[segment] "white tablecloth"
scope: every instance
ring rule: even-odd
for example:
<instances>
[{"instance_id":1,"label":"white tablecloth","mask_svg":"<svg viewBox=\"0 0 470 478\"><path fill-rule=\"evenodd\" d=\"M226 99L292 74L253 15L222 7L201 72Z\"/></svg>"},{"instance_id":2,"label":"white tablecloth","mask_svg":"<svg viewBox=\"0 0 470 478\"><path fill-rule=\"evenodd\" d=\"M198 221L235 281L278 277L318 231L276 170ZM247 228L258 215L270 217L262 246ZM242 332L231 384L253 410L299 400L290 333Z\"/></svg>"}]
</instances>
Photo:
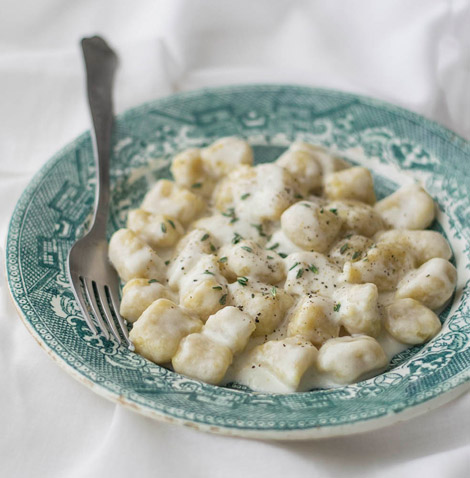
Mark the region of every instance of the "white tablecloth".
<instances>
[{"instance_id":1,"label":"white tablecloth","mask_svg":"<svg viewBox=\"0 0 470 478\"><path fill-rule=\"evenodd\" d=\"M447 126L469 139L470 133L470 5L468 1L418 0L294 1L290 0L224 1L120 1L1 0L0 13L0 229L2 261L9 217L19 196L35 172L55 152L89 126L78 40L82 36L100 32L116 47L122 61L115 92L117 112L144 101L176 91L221 84L253 82L290 82L337 88L374 96L407 107ZM399 476L462 477L470 474L470 393L449 404L416 419L362 435L310 442L274 443L222 437L152 421L97 396L58 368L28 334L10 303L2 273L0 277L0 476L58 478L120 476L224 477L331 476L392 477Z\"/></svg>"}]
</instances>

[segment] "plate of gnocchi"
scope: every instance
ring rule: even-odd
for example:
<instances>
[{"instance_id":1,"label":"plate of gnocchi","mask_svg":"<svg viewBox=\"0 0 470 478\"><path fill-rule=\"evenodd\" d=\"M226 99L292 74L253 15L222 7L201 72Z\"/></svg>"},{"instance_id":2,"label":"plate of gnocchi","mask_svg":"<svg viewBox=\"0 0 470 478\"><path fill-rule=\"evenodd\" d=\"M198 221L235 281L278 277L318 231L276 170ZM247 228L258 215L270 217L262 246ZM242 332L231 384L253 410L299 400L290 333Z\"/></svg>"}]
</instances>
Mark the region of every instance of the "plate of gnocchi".
<instances>
[{"instance_id":1,"label":"plate of gnocchi","mask_svg":"<svg viewBox=\"0 0 470 478\"><path fill-rule=\"evenodd\" d=\"M67 254L72 244L88 229L93 205L95 177L91 136L87 132L55 155L34 178L21 197L11 219L7 245L7 271L10 290L22 320L41 346L69 373L96 392L144 415L216 433L266 439L307 439L350 434L382 427L420 414L454 398L468 388L470 374L470 174L468 170L469 144L452 132L413 113L373 99L337 91L287 85L247 85L205 89L177 94L141 105L115 118L111 167L111 203L108 227L109 259L122 279L121 315L127 320L132 347L128 348L91 331L76 304L67 275Z\"/></svg>"}]
</instances>

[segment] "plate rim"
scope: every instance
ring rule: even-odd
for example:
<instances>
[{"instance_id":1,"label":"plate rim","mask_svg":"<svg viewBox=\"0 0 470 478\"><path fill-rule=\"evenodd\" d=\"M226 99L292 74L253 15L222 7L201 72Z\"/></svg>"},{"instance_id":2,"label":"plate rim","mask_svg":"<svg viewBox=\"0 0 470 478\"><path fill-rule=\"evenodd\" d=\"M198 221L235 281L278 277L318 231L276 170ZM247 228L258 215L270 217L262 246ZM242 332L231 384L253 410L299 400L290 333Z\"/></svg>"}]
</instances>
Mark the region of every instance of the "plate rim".
<instances>
[{"instance_id":1,"label":"plate rim","mask_svg":"<svg viewBox=\"0 0 470 478\"><path fill-rule=\"evenodd\" d=\"M326 426L292 430L267 430L210 425L171 416L147 406L138 404L112 392L90 380L58 357L42 339L40 335L34 330L16 303L9 288L9 296L15 307L17 314L28 331L33 337L39 346L48 356L54 362L70 376L78 382L91 390L99 396L136 413L164 423L175 424L205 432L218 435L252 439L260 439L278 441L317 440L336 437L356 435L388 427L418 417L438 408L456 399L470 389L470 381L468 380L449 390L429 400L395 413L390 413L382 417L374 418L351 424L345 424L333 426Z\"/></svg>"},{"instance_id":2,"label":"plate rim","mask_svg":"<svg viewBox=\"0 0 470 478\"><path fill-rule=\"evenodd\" d=\"M326 425L303 428L283 430L246 428L238 426L208 424L168 415L165 411L160 411L146 405L137 403L117 393L107 389L104 385L94 382L59 356L31 324L18 303L13 290L13 285L10 279L9 261L8 257L10 246L12 224L25 197L66 152L75 149L77 144L90 138L90 130L86 130L64 145L37 170L18 199L11 215L7 231L5 253L5 270L9 295L22 322L42 349L67 373L99 395L143 415L169 423L175 423L199 430L218 434L251 438L282 440L317 439L356 434L379 429L417 416L452 401L470 388L470 373L463 377L462 382L452 388L443 391L434 397L396 412L390 412L383 416L364 419L358 422L338 425ZM145 109L162 101L173 99L178 100L208 93L221 93L225 91L242 90L246 88L274 89L281 88L295 88L314 93L329 94L338 94L358 99L367 104L393 111L427 128L447 141L451 141L465 153L470 154L470 142L451 130L437 122L400 106L372 97L338 89L310 87L306 85L275 83L246 83L202 88L175 93L144 102L115 115L115 120L124 120L136 114L145 113Z\"/></svg>"}]
</instances>

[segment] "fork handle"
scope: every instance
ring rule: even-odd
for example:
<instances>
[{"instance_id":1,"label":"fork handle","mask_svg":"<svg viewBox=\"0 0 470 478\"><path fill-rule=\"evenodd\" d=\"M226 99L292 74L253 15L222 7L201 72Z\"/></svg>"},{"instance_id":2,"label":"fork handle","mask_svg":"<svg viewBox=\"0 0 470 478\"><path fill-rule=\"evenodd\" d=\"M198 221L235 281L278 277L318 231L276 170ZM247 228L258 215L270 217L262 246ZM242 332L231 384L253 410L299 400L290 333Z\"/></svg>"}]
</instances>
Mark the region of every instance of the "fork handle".
<instances>
[{"instance_id":1,"label":"fork handle","mask_svg":"<svg viewBox=\"0 0 470 478\"><path fill-rule=\"evenodd\" d=\"M100 36L94 36L80 40L86 69L87 89L88 100L93 126L93 146L97 178L95 200L95 211L92 226L93 232L104 238L106 234L106 228L108 215L109 195L109 172L111 148L111 140L113 121L113 106L112 97L113 81L118 62L116 54Z\"/></svg>"}]
</instances>

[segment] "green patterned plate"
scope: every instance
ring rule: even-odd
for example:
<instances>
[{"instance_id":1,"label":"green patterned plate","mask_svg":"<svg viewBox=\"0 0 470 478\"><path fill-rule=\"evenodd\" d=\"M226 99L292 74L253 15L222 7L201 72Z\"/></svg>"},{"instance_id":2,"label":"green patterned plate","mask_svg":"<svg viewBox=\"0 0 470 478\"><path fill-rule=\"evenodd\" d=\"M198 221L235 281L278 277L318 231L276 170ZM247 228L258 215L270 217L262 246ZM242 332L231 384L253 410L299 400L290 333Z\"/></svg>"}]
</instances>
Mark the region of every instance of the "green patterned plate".
<instances>
[{"instance_id":1,"label":"green patterned plate","mask_svg":"<svg viewBox=\"0 0 470 478\"><path fill-rule=\"evenodd\" d=\"M90 134L85 133L51 159L34 178L21 197L11 220L7 246L7 270L10 290L23 321L42 347L68 372L98 393L145 415L218 433L265 438L311 438L340 435L373 429L416 415L447 401L465 390L470 378L470 145L451 132L413 113L372 99L335 91L283 85L249 85L209 89L175 95L145 104L118 117L115 128L112 164L112 204L109 225L109 234L124 225L127 211L139 204L150 185L158 178L169 176L169 160L174 153L189 147L206 145L221 136L238 135L247 139L254 147L256 162L273 161L293 139L302 139L334 149L354 163L365 165L373 170L379 197L388 194L400 185L418 178L440 205L435 228L446 235L452 245L460 282L451 303L441 315L444 325L440 334L428 344L410 349L394 357L388 371L374 378L341 388L286 395L255 393L236 385L224 388L204 384L164 369L113 343L91 333L77 308L66 275L66 259L69 248L87 227L93 202L94 172Z\"/></svg>"}]
</instances>

